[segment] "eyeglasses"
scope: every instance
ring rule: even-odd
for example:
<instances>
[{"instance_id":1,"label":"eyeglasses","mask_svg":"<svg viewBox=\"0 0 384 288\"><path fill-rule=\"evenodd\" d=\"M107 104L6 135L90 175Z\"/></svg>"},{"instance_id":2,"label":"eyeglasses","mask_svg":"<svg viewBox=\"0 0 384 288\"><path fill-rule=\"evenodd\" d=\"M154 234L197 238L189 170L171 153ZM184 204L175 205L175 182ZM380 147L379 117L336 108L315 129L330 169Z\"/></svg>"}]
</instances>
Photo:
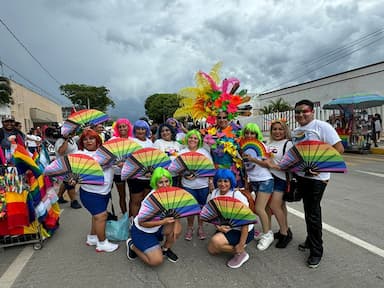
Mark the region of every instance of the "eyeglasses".
<instances>
[{"instance_id":1,"label":"eyeglasses","mask_svg":"<svg viewBox=\"0 0 384 288\"><path fill-rule=\"evenodd\" d=\"M310 113L314 110L306 109L302 109L304 110L295 110L295 114L299 115L300 114L305 114Z\"/></svg>"},{"instance_id":2,"label":"eyeglasses","mask_svg":"<svg viewBox=\"0 0 384 288\"><path fill-rule=\"evenodd\" d=\"M218 116L217 119L220 120L224 120L228 118L227 116Z\"/></svg>"}]
</instances>

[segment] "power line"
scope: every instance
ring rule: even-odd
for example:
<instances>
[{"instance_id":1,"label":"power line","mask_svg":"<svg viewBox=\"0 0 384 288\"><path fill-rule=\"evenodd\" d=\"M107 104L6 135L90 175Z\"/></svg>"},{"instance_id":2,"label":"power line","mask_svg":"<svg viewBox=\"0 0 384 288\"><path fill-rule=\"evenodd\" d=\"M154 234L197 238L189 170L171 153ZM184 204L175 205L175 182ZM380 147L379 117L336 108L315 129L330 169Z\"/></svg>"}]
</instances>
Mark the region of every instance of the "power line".
<instances>
[{"instance_id":1,"label":"power line","mask_svg":"<svg viewBox=\"0 0 384 288\"><path fill-rule=\"evenodd\" d=\"M4 24L3 25L8 31L16 40L27 52L38 64L50 77L52 79L60 86L62 85L61 82L56 79L41 63L28 49L16 36L6 24L0 17L0 23Z\"/></svg>"},{"instance_id":2,"label":"power line","mask_svg":"<svg viewBox=\"0 0 384 288\"><path fill-rule=\"evenodd\" d=\"M303 73L296 76L289 81L285 81L279 84L276 88L268 89L260 93L266 93L266 92L275 90L283 86L299 79L307 75L333 63L354 53L368 46L372 45L377 42L384 38L384 36L377 38L377 36L383 33L384 29L380 29L372 33L366 35L358 39L340 47L329 52L324 54L321 56L309 62L302 64L304 65L309 66L326 61L325 63L306 71ZM357 44L361 44L368 41L371 41L363 45L361 45L356 48L351 50ZM296 74L300 73L302 71L298 71Z\"/></svg>"},{"instance_id":3,"label":"power line","mask_svg":"<svg viewBox=\"0 0 384 288\"><path fill-rule=\"evenodd\" d=\"M62 100L58 98L57 98L30 80L28 79L20 73L18 72L14 69L5 63L1 60L0 61L0 66L4 66L8 68L8 69L12 71L20 77L26 81L31 85L34 87L35 87L44 93L48 96L50 96L51 99L56 99L54 100L62 104Z\"/></svg>"}]
</instances>

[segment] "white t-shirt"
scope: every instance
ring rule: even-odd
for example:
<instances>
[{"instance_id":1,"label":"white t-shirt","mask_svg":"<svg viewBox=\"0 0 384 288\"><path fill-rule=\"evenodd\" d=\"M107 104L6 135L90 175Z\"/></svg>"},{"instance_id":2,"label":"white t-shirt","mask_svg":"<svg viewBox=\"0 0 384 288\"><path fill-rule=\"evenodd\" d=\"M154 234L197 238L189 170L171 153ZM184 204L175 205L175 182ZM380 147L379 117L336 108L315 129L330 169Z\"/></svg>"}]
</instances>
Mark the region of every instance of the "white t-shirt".
<instances>
[{"instance_id":1,"label":"white t-shirt","mask_svg":"<svg viewBox=\"0 0 384 288\"><path fill-rule=\"evenodd\" d=\"M273 160L275 164L279 165L279 164L283 157L283 152L285 143L287 143L285 150L285 154L293 145L292 141L285 139L282 140L276 141L272 141L268 143L268 149L272 156L272 160ZM286 180L286 175L284 171L274 170L276 169L270 169L271 173L275 176L283 180Z\"/></svg>"},{"instance_id":2,"label":"white t-shirt","mask_svg":"<svg viewBox=\"0 0 384 288\"><path fill-rule=\"evenodd\" d=\"M172 160L176 158L181 150L183 149L183 145L176 141L167 141L162 139L158 139L154 142L153 147L158 149L166 153L171 159Z\"/></svg>"},{"instance_id":3,"label":"white t-shirt","mask_svg":"<svg viewBox=\"0 0 384 288\"><path fill-rule=\"evenodd\" d=\"M271 173L269 169L261 166L253 162L247 161L249 162L244 162L245 166L246 172L250 181L252 182L261 181L265 181L273 178ZM256 152L252 149L246 149L243 153L243 154L247 154L253 158L255 158L262 161L262 157L257 156ZM261 142L265 149L267 150L267 148L265 144Z\"/></svg>"},{"instance_id":4,"label":"white t-shirt","mask_svg":"<svg viewBox=\"0 0 384 288\"><path fill-rule=\"evenodd\" d=\"M238 200L245 204L248 208L249 204L248 199L239 191L237 190L233 191L234 190L229 190L226 194L222 195L220 193L219 189L214 189L211 194L208 195L208 197L207 201L208 201L215 198L219 196L226 196L233 197ZM253 229L254 225L253 224L249 224L251 225L248 225L248 231L250 231ZM237 230L241 230L241 227L234 227L236 228L231 228Z\"/></svg>"},{"instance_id":5,"label":"white t-shirt","mask_svg":"<svg viewBox=\"0 0 384 288\"><path fill-rule=\"evenodd\" d=\"M143 141L139 139L134 137L133 139L132 137L133 140L143 148L153 147L153 143L150 139L146 138L146 139L147 140Z\"/></svg>"},{"instance_id":6,"label":"white t-shirt","mask_svg":"<svg viewBox=\"0 0 384 288\"><path fill-rule=\"evenodd\" d=\"M316 140L324 142L330 144L332 146L341 141L339 136L336 131L329 123L315 119L306 125L298 127L293 131L292 139L294 144L301 143L299 142L310 140ZM300 176L311 179L323 180L324 181L330 179L330 172L322 172L315 176L304 176L304 172L298 172L297 174Z\"/></svg>"},{"instance_id":7,"label":"white t-shirt","mask_svg":"<svg viewBox=\"0 0 384 288\"><path fill-rule=\"evenodd\" d=\"M81 188L87 192L102 195L106 195L111 191L113 180L113 170L111 167L107 167L103 170L104 174L104 185L81 184ZM81 150L76 153L80 154L84 154L93 157L95 151Z\"/></svg>"},{"instance_id":8,"label":"white t-shirt","mask_svg":"<svg viewBox=\"0 0 384 288\"><path fill-rule=\"evenodd\" d=\"M146 227L141 226L139 223L139 219L140 215L147 212L145 206L144 208L142 204L137 215L135 216L134 221L135 226L140 230L147 233L155 233L160 229L162 225L157 226L148 228ZM143 202L144 201L152 194L157 190L153 190L144 198Z\"/></svg>"},{"instance_id":9,"label":"white t-shirt","mask_svg":"<svg viewBox=\"0 0 384 288\"><path fill-rule=\"evenodd\" d=\"M181 184L182 182L182 187L184 187L192 189L199 189L203 188L208 187L208 181L209 177L197 177L197 178L193 180L189 180L183 177L182 176ZM205 156L213 163L211 155L209 154L207 150L203 148L200 148L195 151L197 152L204 155ZM185 148L181 150L179 154L180 155L184 153L190 152L191 151L187 148Z\"/></svg>"},{"instance_id":10,"label":"white t-shirt","mask_svg":"<svg viewBox=\"0 0 384 288\"><path fill-rule=\"evenodd\" d=\"M40 137L36 135L28 134L26 135L26 139L25 143L27 147L38 147L37 141L38 142L42 141L41 140L41 137Z\"/></svg>"},{"instance_id":11,"label":"white t-shirt","mask_svg":"<svg viewBox=\"0 0 384 288\"><path fill-rule=\"evenodd\" d=\"M77 152L78 150L77 142L79 138L80 137L76 136L68 140L67 148L64 154L62 155L61 156L58 152L58 149L62 146L65 141L65 139L64 138L60 138L56 140L55 145L55 150L56 158Z\"/></svg>"}]
</instances>

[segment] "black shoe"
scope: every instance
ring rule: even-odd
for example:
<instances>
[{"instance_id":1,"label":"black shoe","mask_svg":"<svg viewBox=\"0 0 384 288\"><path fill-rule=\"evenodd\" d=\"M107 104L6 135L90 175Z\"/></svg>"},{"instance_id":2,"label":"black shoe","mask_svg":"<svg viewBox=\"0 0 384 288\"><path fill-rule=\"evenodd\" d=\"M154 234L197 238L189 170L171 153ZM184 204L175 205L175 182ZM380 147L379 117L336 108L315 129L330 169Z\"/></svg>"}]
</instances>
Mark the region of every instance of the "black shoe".
<instances>
[{"instance_id":1,"label":"black shoe","mask_svg":"<svg viewBox=\"0 0 384 288\"><path fill-rule=\"evenodd\" d=\"M307 259L307 264L309 268L317 268L319 266L321 259L321 257L317 256L309 256L308 261Z\"/></svg>"},{"instance_id":2,"label":"black shoe","mask_svg":"<svg viewBox=\"0 0 384 288\"><path fill-rule=\"evenodd\" d=\"M163 255L166 256L167 256L168 260L174 263L177 262L178 258L178 257L169 247L167 250L163 250Z\"/></svg>"},{"instance_id":3,"label":"black shoe","mask_svg":"<svg viewBox=\"0 0 384 288\"><path fill-rule=\"evenodd\" d=\"M74 201L71 201L70 207L74 209L78 209L82 208L82 207L77 200L72 200Z\"/></svg>"},{"instance_id":4,"label":"black shoe","mask_svg":"<svg viewBox=\"0 0 384 288\"><path fill-rule=\"evenodd\" d=\"M59 197L58 201L56 201L60 204L64 204L69 202L62 197Z\"/></svg>"},{"instance_id":5,"label":"black shoe","mask_svg":"<svg viewBox=\"0 0 384 288\"><path fill-rule=\"evenodd\" d=\"M274 233L274 240L278 240L279 239L283 236L285 236L281 234L280 231L278 231Z\"/></svg>"},{"instance_id":6,"label":"black shoe","mask_svg":"<svg viewBox=\"0 0 384 288\"><path fill-rule=\"evenodd\" d=\"M131 247L133 244L133 242L131 238L129 238L126 242L127 249L127 253L126 254L128 259L131 260L136 260L134 259L138 257L137 256L136 252L133 251Z\"/></svg>"},{"instance_id":7,"label":"black shoe","mask_svg":"<svg viewBox=\"0 0 384 288\"><path fill-rule=\"evenodd\" d=\"M280 236L279 240L276 244L275 247L278 248L286 248L286 247L291 240L292 240L292 236L293 236L291 231L288 227L287 235L284 235L280 234Z\"/></svg>"},{"instance_id":8,"label":"black shoe","mask_svg":"<svg viewBox=\"0 0 384 288\"><path fill-rule=\"evenodd\" d=\"M306 243L308 242L302 242L304 243L300 243L298 246L298 250L303 251L305 251L310 248L308 244Z\"/></svg>"}]
</instances>

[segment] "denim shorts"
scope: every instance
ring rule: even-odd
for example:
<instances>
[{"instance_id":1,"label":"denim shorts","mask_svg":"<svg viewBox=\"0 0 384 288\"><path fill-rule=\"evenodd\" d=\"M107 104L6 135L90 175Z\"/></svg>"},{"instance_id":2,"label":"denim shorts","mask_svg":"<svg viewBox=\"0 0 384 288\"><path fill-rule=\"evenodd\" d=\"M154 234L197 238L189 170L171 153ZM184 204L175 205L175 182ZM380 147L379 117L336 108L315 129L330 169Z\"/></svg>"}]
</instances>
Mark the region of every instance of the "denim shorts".
<instances>
[{"instance_id":1,"label":"denim shorts","mask_svg":"<svg viewBox=\"0 0 384 288\"><path fill-rule=\"evenodd\" d=\"M149 252L149 251L155 249L153 248L159 247L160 249L160 242L163 241L163 233L162 235L163 225L157 232L153 233L148 233L143 231L139 229L133 224L131 227L131 235L134 246L144 253Z\"/></svg>"},{"instance_id":2,"label":"denim shorts","mask_svg":"<svg viewBox=\"0 0 384 288\"><path fill-rule=\"evenodd\" d=\"M106 211L107 210L107 206L109 202L110 196L109 194L105 195L104 195L88 192L84 190L80 187L80 199L85 208L90 212L93 216L101 213Z\"/></svg>"},{"instance_id":3,"label":"denim shorts","mask_svg":"<svg viewBox=\"0 0 384 288\"><path fill-rule=\"evenodd\" d=\"M185 187L182 188L184 189L192 195L196 199L199 204L200 205L202 206L206 204L208 193L209 195L209 189L208 187L197 189L193 189Z\"/></svg>"},{"instance_id":4,"label":"denim shorts","mask_svg":"<svg viewBox=\"0 0 384 288\"><path fill-rule=\"evenodd\" d=\"M286 181L278 177L274 176L274 191L277 192L285 192L287 188L287 184Z\"/></svg>"},{"instance_id":5,"label":"denim shorts","mask_svg":"<svg viewBox=\"0 0 384 288\"><path fill-rule=\"evenodd\" d=\"M234 246L238 244L240 240L241 235L241 231L240 230L232 229L226 233L224 233L224 235L230 245ZM252 229L252 230L248 232L248 235L246 241L246 245L254 239L254 229Z\"/></svg>"},{"instance_id":6,"label":"denim shorts","mask_svg":"<svg viewBox=\"0 0 384 288\"><path fill-rule=\"evenodd\" d=\"M273 193L274 185L274 180L272 179L267 179L269 180L261 181L251 181L252 188L255 193L259 192L268 193L270 194Z\"/></svg>"}]
</instances>

